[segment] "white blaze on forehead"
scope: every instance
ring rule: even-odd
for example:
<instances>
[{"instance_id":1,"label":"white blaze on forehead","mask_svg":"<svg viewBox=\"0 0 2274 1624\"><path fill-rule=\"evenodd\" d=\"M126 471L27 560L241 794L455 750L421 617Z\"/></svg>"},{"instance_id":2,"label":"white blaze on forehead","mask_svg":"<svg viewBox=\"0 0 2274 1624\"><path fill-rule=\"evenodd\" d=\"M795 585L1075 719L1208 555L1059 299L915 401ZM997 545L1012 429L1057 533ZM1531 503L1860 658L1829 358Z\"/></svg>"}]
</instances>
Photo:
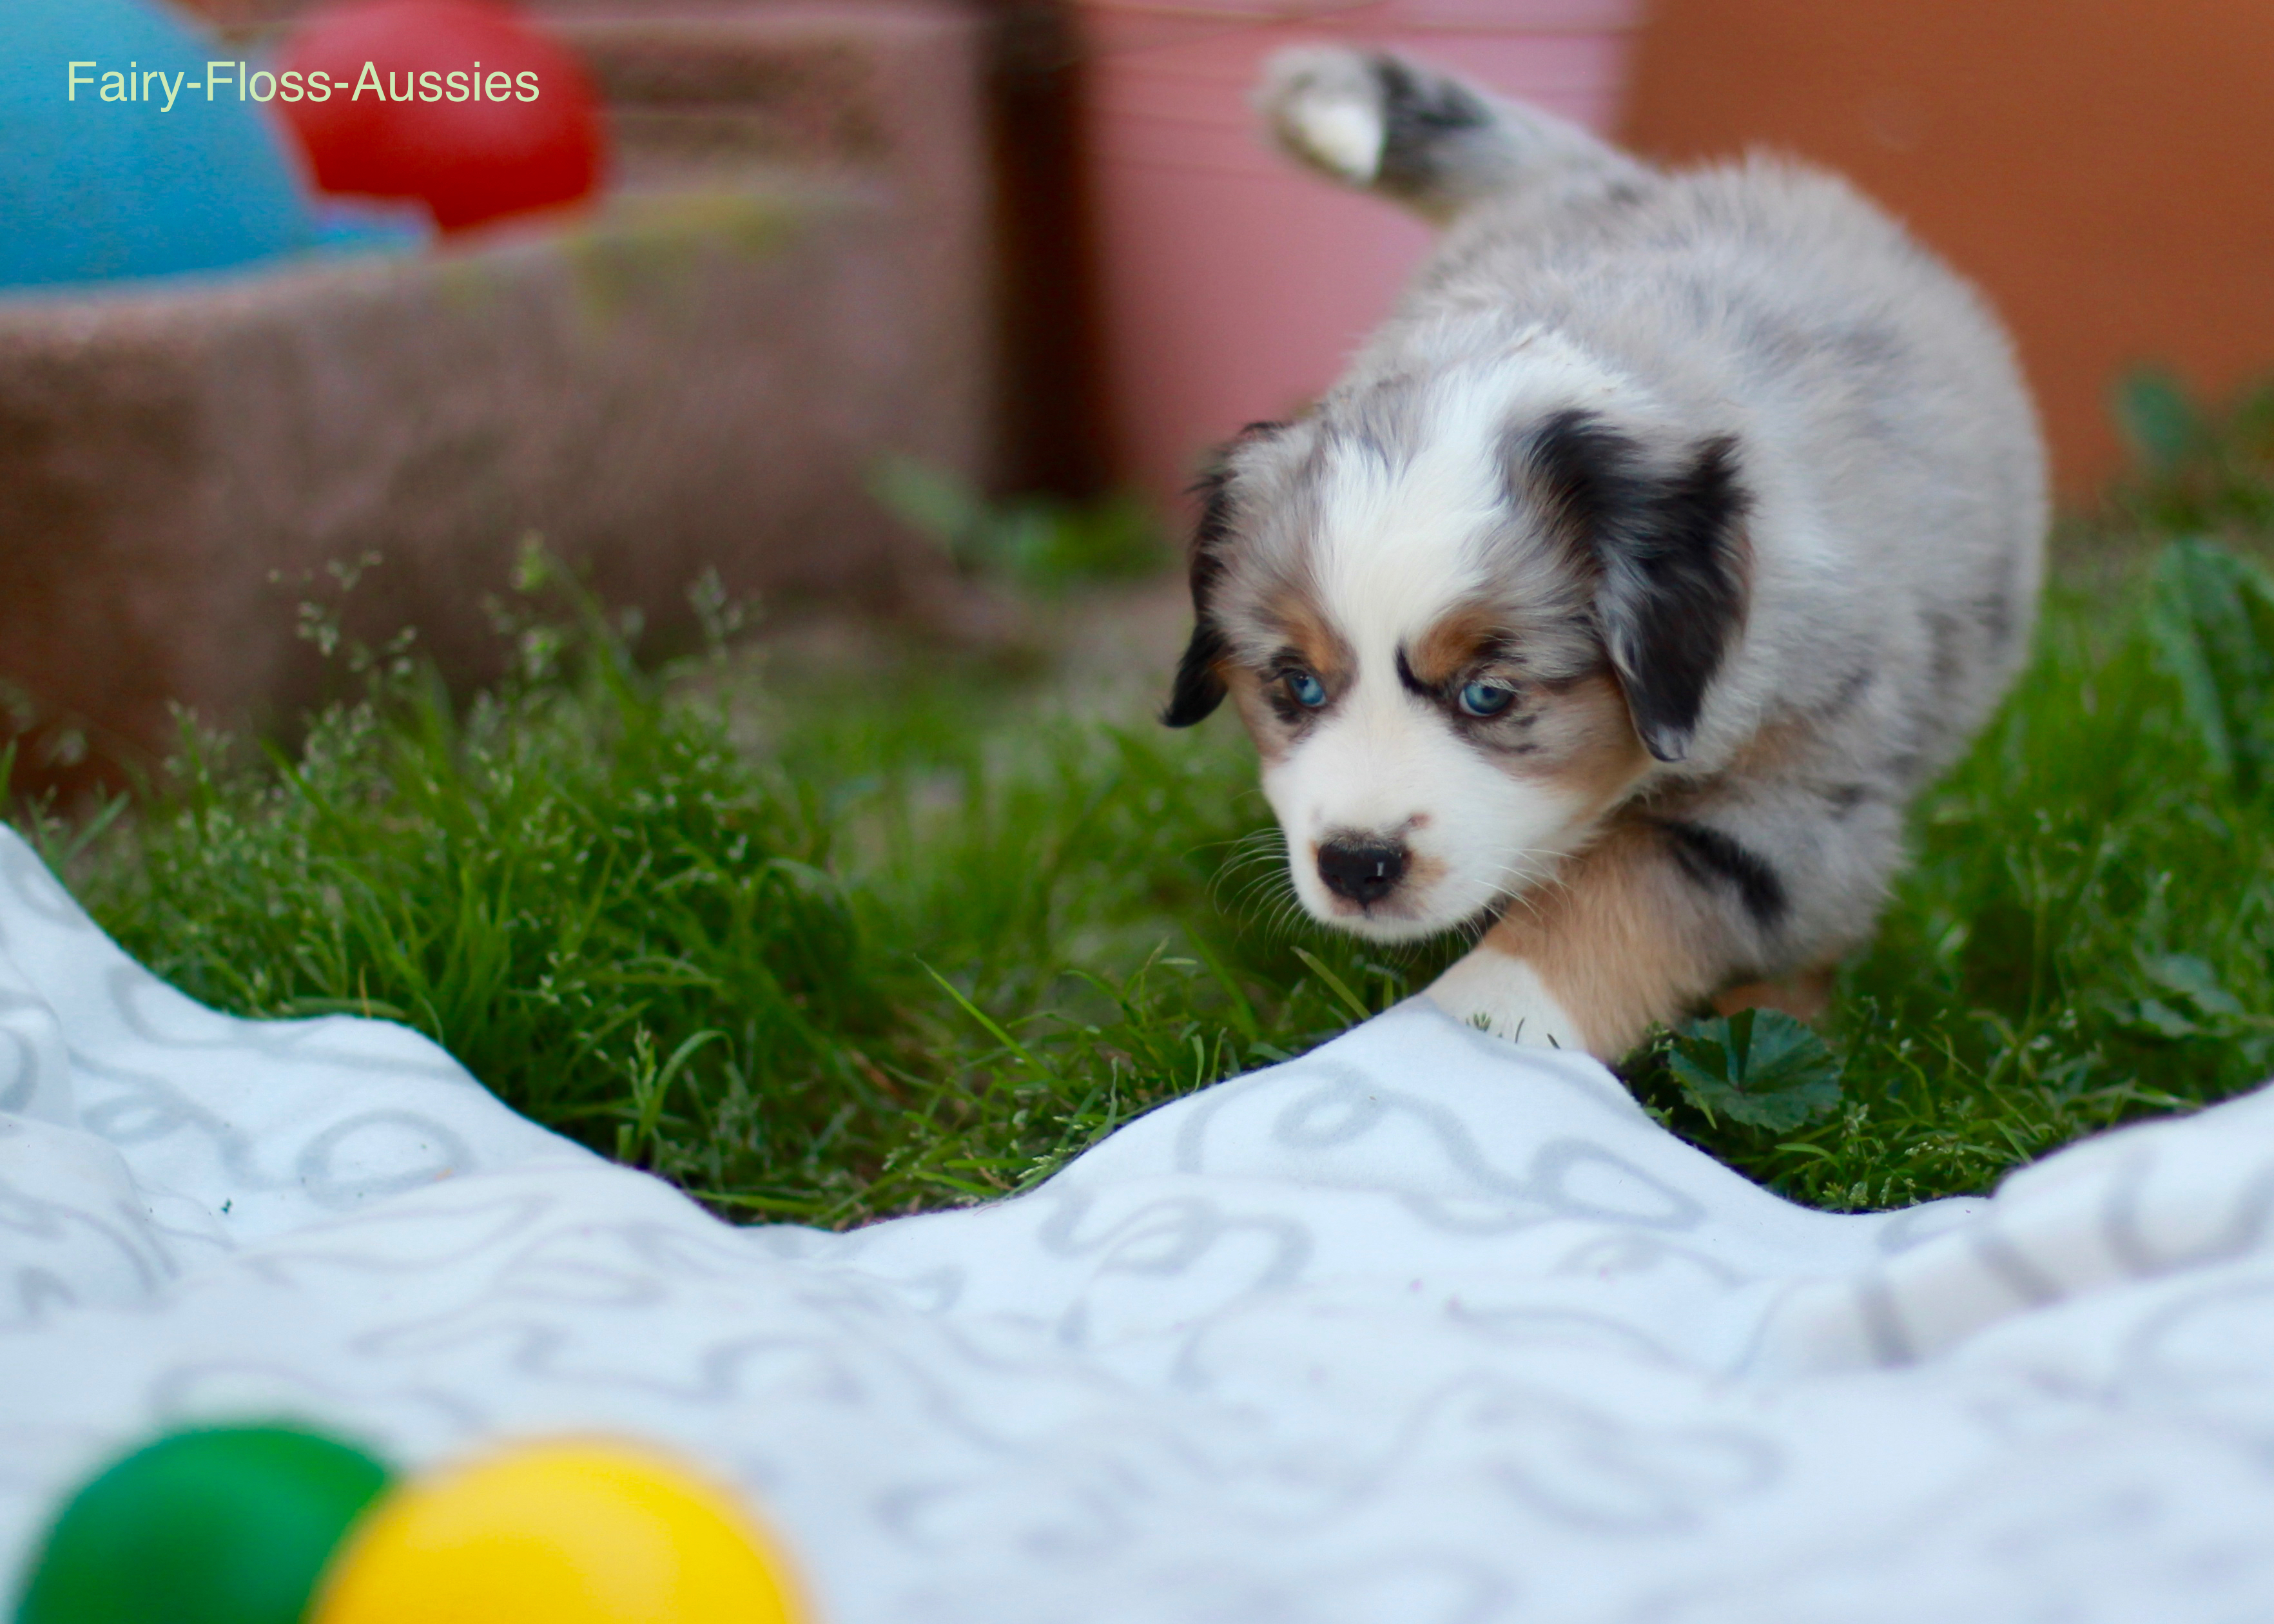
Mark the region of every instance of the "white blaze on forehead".
<instances>
[{"instance_id":1,"label":"white blaze on forehead","mask_svg":"<svg viewBox=\"0 0 2274 1624\"><path fill-rule=\"evenodd\" d=\"M1491 771L1403 685L1397 656L1482 582L1479 543L1502 518L1502 484L1491 455L1502 393L1470 388L1434 400L1409 459L1386 457L1367 444L1343 441L1324 470L1313 556L1322 610L1350 645L1356 679L1314 732L1282 766L1266 775L1265 788L1296 846L1345 831L1408 839L1419 852L1465 841L1457 831L1479 808L1476 779ZM1489 888L1476 891L1469 907L1482 906Z\"/></svg>"},{"instance_id":2,"label":"white blaze on forehead","mask_svg":"<svg viewBox=\"0 0 2274 1624\"><path fill-rule=\"evenodd\" d=\"M1531 331L1507 343L1487 363L1450 367L1431 383L1394 453L1377 452L1355 435L1335 445L1319 485L1313 560L1327 611L1367 665L1378 657L1393 660L1398 645L1419 638L1457 602L1485 583L1486 543L1510 518L1510 432L1567 410L1607 410L1618 401L1645 410L1632 385L1554 335Z\"/></svg>"},{"instance_id":3,"label":"white blaze on forehead","mask_svg":"<svg viewBox=\"0 0 2274 1624\"><path fill-rule=\"evenodd\" d=\"M1505 390L1472 387L1439 392L1410 457L1394 460L1348 441L1337 447L1322 481L1314 557L1325 611L1354 646L1363 685L1379 674L1395 685L1397 647L1419 637L1457 602L1482 585L1481 542L1503 518L1504 477L1499 464L1500 424L1504 420Z\"/></svg>"}]
</instances>

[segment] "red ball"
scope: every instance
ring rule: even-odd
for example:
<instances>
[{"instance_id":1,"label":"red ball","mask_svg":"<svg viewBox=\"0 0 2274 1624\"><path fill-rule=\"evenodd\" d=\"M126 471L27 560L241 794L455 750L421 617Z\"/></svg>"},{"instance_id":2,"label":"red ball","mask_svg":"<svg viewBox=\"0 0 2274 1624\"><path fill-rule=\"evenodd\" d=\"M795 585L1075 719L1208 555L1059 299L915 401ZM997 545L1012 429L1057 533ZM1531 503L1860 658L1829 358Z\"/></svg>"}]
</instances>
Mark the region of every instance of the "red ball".
<instances>
[{"instance_id":1,"label":"red ball","mask_svg":"<svg viewBox=\"0 0 2274 1624\"><path fill-rule=\"evenodd\" d=\"M308 154L319 185L328 192L423 200L444 230L463 229L508 214L575 202L593 192L602 170L604 139L596 95L576 57L501 6L476 0L369 0L317 11L293 32L276 66L282 86L275 102Z\"/></svg>"}]
</instances>

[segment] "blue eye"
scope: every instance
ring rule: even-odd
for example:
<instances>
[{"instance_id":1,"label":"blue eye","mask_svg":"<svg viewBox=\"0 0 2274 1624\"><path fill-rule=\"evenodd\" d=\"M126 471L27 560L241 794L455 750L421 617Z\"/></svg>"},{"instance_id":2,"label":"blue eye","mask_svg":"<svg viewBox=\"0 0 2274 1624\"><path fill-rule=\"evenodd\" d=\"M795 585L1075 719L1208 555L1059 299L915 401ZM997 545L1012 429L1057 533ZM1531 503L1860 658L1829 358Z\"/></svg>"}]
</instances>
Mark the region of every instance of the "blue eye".
<instances>
[{"instance_id":1,"label":"blue eye","mask_svg":"<svg viewBox=\"0 0 2274 1624\"><path fill-rule=\"evenodd\" d=\"M1458 706L1465 714L1479 718L1487 718L1496 716L1506 710L1515 699L1514 690L1507 687L1486 681L1471 681L1462 688L1458 696Z\"/></svg>"},{"instance_id":2,"label":"blue eye","mask_svg":"<svg viewBox=\"0 0 2274 1624\"><path fill-rule=\"evenodd\" d=\"M1304 708L1315 709L1324 705L1328 696L1323 685L1316 676L1308 672L1298 670L1285 673L1284 680L1291 695Z\"/></svg>"}]
</instances>

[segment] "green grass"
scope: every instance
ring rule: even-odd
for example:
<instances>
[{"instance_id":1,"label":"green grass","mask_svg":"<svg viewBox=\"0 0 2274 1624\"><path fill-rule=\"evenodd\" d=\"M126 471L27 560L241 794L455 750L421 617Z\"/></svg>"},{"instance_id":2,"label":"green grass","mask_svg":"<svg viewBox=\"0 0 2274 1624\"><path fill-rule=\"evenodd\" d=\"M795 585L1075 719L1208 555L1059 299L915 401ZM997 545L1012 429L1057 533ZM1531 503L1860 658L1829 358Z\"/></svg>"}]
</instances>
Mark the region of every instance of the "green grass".
<instances>
[{"instance_id":1,"label":"green grass","mask_svg":"<svg viewBox=\"0 0 2274 1624\"><path fill-rule=\"evenodd\" d=\"M1630 1064L1638 1092L1675 1127L1742 1169L1803 1201L1848 1210L1986 1190L2002 1172L2100 1127L2226 1098L2274 1076L2274 808L2266 792L2267 735L2223 765L2208 720L2192 707L2162 645L2189 629L2165 597L2202 574L2223 578L2219 554L2187 545L2126 579L2105 600L2057 587L2048 601L2037 658L1972 754L1916 808L1914 863L1900 880L1877 941L1844 971L1826 1035L1844 1063L1842 1101L1813 1126L1781 1132L1706 1121L1671 1078L1662 1046ZM2274 664L2274 590L2257 616L2266 660Z\"/></svg>"},{"instance_id":2,"label":"green grass","mask_svg":"<svg viewBox=\"0 0 2274 1624\"><path fill-rule=\"evenodd\" d=\"M906 648L794 688L768 692L724 655L660 675L637 671L603 619L556 600L553 620L522 620L523 674L463 706L398 661L373 667L368 696L326 713L302 749L244 764L193 750L173 793L105 828L70 828L20 805L14 815L127 950L200 999L250 1015L370 1011L433 1034L515 1108L737 1213L840 1224L1022 1188L1133 1114L1215 1079L1305 1049L1427 981L1445 950L1394 955L1302 925L1287 905L1247 748L1229 719L1171 734L1141 714L1081 715L1044 683ZM1776 1060L1806 1086L1774 1109L1750 1109L1698 1069L1721 1027L1654 1042L1625 1067L1638 1096L1672 1128L1795 1199L1851 1210L1987 1189L2006 1170L2097 1128L2231 1096L2274 1071L2274 590L2225 551L2158 548L2210 444L2226 491L2255 468L2218 434L2172 446L2090 534L2092 567L2050 596L2035 662L1978 748L1916 808L1916 852L1874 946L1845 970L1824 1041L1784 1033ZM2247 553L2248 508L2228 497L2187 519L2226 525Z\"/></svg>"},{"instance_id":3,"label":"green grass","mask_svg":"<svg viewBox=\"0 0 2274 1624\"><path fill-rule=\"evenodd\" d=\"M1027 684L922 650L766 710L769 748L738 745L753 695L726 663L644 675L600 616L556 604L553 620L521 628L528 673L462 708L398 661L362 700L328 711L301 750L246 767L193 742L174 793L109 830L72 829L19 807L18 815L106 929L159 974L215 1007L266 1017L360 1011L403 1020L438 1039L514 1107L608 1154L655 1169L727 1209L839 1223L1020 1188L1138 1110L1208 1081L1301 1050L1389 996L1352 943L1292 939L1239 898L1239 843L1259 816L1251 771L1228 735L1193 745L1141 719L1126 727L1046 714Z\"/></svg>"}]
</instances>

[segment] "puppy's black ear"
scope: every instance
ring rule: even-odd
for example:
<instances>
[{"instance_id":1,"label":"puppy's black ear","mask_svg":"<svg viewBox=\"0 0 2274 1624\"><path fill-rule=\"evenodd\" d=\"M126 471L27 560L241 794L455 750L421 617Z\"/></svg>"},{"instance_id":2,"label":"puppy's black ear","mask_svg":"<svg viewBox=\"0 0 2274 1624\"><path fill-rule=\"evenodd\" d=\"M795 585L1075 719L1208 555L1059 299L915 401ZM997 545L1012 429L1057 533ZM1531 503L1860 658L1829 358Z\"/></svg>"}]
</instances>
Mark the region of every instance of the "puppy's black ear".
<instances>
[{"instance_id":1,"label":"puppy's black ear","mask_svg":"<svg viewBox=\"0 0 2274 1624\"><path fill-rule=\"evenodd\" d=\"M1214 624L1204 619L1198 620L1178 668L1170 701L1159 718L1164 726L1174 728L1193 726L1214 712L1227 695L1227 687L1217 668L1227 650L1223 638Z\"/></svg>"},{"instance_id":2,"label":"puppy's black ear","mask_svg":"<svg viewBox=\"0 0 2274 1624\"><path fill-rule=\"evenodd\" d=\"M1637 733L1654 757L1670 763L1688 755L1706 691L1743 619L1747 595L1742 526L1749 501L1737 477L1736 439L1722 434L1698 440L1668 464L1631 437L1586 411L1558 413L1530 437L1522 450L1528 486L1574 541L1588 550L1599 571L1594 609L1609 658L1622 682Z\"/></svg>"},{"instance_id":3,"label":"puppy's black ear","mask_svg":"<svg viewBox=\"0 0 2274 1624\"><path fill-rule=\"evenodd\" d=\"M1193 489L1201 508L1189 551L1189 575L1195 621L1193 632L1178 667L1171 698L1160 718L1167 727L1192 726L1214 712L1226 697L1227 690L1219 668L1229 650L1214 613L1215 590L1224 571L1224 552L1231 542L1232 521L1231 454L1248 440L1285 426L1276 422L1248 425L1235 440L1220 447Z\"/></svg>"}]
</instances>

